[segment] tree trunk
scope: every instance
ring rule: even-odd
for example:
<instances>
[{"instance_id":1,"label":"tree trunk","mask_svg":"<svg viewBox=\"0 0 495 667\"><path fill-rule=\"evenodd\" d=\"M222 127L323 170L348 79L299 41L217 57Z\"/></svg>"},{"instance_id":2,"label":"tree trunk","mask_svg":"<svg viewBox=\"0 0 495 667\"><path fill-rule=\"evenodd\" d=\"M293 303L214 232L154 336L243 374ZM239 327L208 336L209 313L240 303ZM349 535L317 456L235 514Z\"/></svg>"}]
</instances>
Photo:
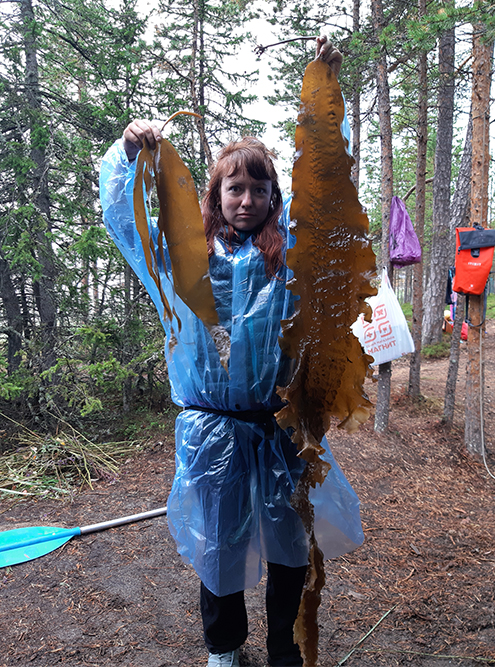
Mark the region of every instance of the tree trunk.
<instances>
[{"instance_id":1,"label":"tree trunk","mask_svg":"<svg viewBox=\"0 0 495 667\"><path fill-rule=\"evenodd\" d=\"M488 187L490 158L489 151L489 134L491 67L493 42L489 44L484 41L486 30L483 24L475 24L474 28L473 45L473 75L472 106L473 128L472 153L471 220L471 224L486 227L488 214ZM484 399L484 386L482 353L483 339L483 296L469 296L469 311L470 323L468 337L468 358L465 406L465 444L469 453L482 457L484 436L482 418L482 406Z\"/></svg>"},{"instance_id":2,"label":"tree trunk","mask_svg":"<svg viewBox=\"0 0 495 667\"><path fill-rule=\"evenodd\" d=\"M449 252L450 266L454 265L455 253L455 228L461 226L469 226L470 217L471 213L469 204L470 200L471 186L472 160L472 142L473 130L472 109L470 112L466 134L465 142L455 189L450 210L450 231Z\"/></svg>"},{"instance_id":3,"label":"tree trunk","mask_svg":"<svg viewBox=\"0 0 495 667\"><path fill-rule=\"evenodd\" d=\"M351 99L352 113L352 155L355 161L351 169L351 178L357 190L359 191L360 152L361 131L361 104L360 106L361 96L359 86L355 86L354 92ZM360 29L360 0L353 0L353 33L358 33ZM359 70L358 75L359 78Z\"/></svg>"},{"instance_id":4,"label":"tree trunk","mask_svg":"<svg viewBox=\"0 0 495 667\"><path fill-rule=\"evenodd\" d=\"M387 268L391 284L393 284L393 277L392 266L389 259L389 234L390 210L393 193L393 162L392 139L390 93L387 72L387 61L385 49L382 48L376 67L377 95L381 145L381 199L382 223L381 265ZM375 431L384 432L388 426L390 403L390 394L392 369L391 362L379 365L379 370L375 419ZM383 7L381 0L372 0L372 16L375 41L379 42L384 25Z\"/></svg>"},{"instance_id":5,"label":"tree trunk","mask_svg":"<svg viewBox=\"0 0 495 667\"><path fill-rule=\"evenodd\" d=\"M124 275L125 309L125 324L123 328L122 353L122 363L124 366L128 364L132 361L134 351L132 341L132 331L130 325L131 320L133 316L132 311L132 297L131 293L132 271L130 265L126 265ZM132 404L133 388L133 381L130 374L123 380L122 391L122 405L124 413L128 413Z\"/></svg>"},{"instance_id":6,"label":"tree trunk","mask_svg":"<svg viewBox=\"0 0 495 667\"><path fill-rule=\"evenodd\" d=\"M424 313L422 340L424 346L442 341L442 326L445 301L445 289L450 261L449 247L450 243L450 195L453 131L454 91L455 29L447 31L441 36L439 46L439 61L440 83L438 98L438 116L433 189L433 212L431 258L429 276L425 302L429 305Z\"/></svg>"},{"instance_id":7,"label":"tree trunk","mask_svg":"<svg viewBox=\"0 0 495 667\"><path fill-rule=\"evenodd\" d=\"M427 52L421 52L419 57L418 96L417 154L416 177L415 222L415 231L422 249L424 245L424 233L426 190L426 172L428 131L427 126L428 107L427 100L428 91L427 78ZM412 333L415 349L411 357L408 393L413 398L420 398L421 344L421 337L423 313L423 262L415 263L413 269L413 300ZM426 14L426 0L419 0L418 7L418 17L420 21Z\"/></svg>"},{"instance_id":8,"label":"tree trunk","mask_svg":"<svg viewBox=\"0 0 495 667\"><path fill-rule=\"evenodd\" d=\"M54 255L50 240L51 225L50 212L50 201L48 187L48 161L46 155L46 144L39 138L46 129L43 124L36 41L36 23L31 0L21 0L20 5L24 36L25 67L26 100L30 118L31 146L31 158L35 166L33 171L32 180L33 199L38 219L34 222L35 226L34 234L37 245L37 258L42 268L41 276L33 285L35 300L40 319L43 346L42 355L42 371L50 368L56 360L56 320L55 281L55 266Z\"/></svg>"},{"instance_id":9,"label":"tree trunk","mask_svg":"<svg viewBox=\"0 0 495 667\"><path fill-rule=\"evenodd\" d=\"M19 302L12 279L9 264L4 258L0 256L0 297L2 301L7 321L7 336L8 340L7 363L7 369L9 374L13 373L19 366L20 362L20 358L17 353L20 351L21 347L23 323L23 318Z\"/></svg>"},{"instance_id":10,"label":"tree trunk","mask_svg":"<svg viewBox=\"0 0 495 667\"><path fill-rule=\"evenodd\" d=\"M204 0L193 0L193 18L194 22L191 46L190 83L190 88L193 111L202 117L195 119L196 126L200 137L200 158L203 163L206 162L208 169L212 168L214 162L209 144L207 139L204 120L203 116L204 112L204 89L205 85L204 78ZM196 67L199 66L199 76L196 75Z\"/></svg>"},{"instance_id":11,"label":"tree trunk","mask_svg":"<svg viewBox=\"0 0 495 667\"><path fill-rule=\"evenodd\" d=\"M412 303L413 283L413 267L411 266L406 267L405 285L405 289L404 302L407 303Z\"/></svg>"},{"instance_id":12,"label":"tree trunk","mask_svg":"<svg viewBox=\"0 0 495 667\"><path fill-rule=\"evenodd\" d=\"M455 405L456 385L459 365L461 332L465 305L465 295L459 295L457 299L456 310L450 351L449 364L444 399L444 407L442 420L449 430L452 427L454 418Z\"/></svg>"},{"instance_id":13,"label":"tree trunk","mask_svg":"<svg viewBox=\"0 0 495 667\"><path fill-rule=\"evenodd\" d=\"M470 114L462 158L450 212L449 266L454 266L455 248L455 228L461 226L469 226L469 209L468 204L471 185L472 128L472 118ZM460 336L462 324L464 319L465 299L463 295L458 295L456 305L454 324L451 343L447 380L445 390L443 421L449 429L453 423L455 406L456 384L458 375L460 348Z\"/></svg>"}]
</instances>

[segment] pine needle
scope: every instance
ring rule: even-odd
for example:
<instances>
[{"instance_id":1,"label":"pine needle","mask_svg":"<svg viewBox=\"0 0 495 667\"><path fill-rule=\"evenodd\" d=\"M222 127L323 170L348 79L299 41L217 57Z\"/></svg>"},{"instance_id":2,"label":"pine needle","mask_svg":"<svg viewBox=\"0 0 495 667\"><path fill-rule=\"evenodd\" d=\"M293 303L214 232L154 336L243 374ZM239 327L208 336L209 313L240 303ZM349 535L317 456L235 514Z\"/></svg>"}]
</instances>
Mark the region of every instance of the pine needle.
<instances>
[{"instance_id":1,"label":"pine needle","mask_svg":"<svg viewBox=\"0 0 495 667\"><path fill-rule=\"evenodd\" d=\"M362 653L393 653L440 659L445 660L445 659L452 660L467 660L477 662L481 662L489 664L495 664L495 658L477 656L455 655L423 652L401 649L378 648L376 649L357 649Z\"/></svg>"},{"instance_id":2,"label":"pine needle","mask_svg":"<svg viewBox=\"0 0 495 667\"><path fill-rule=\"evenodd\" d=\"M347 660L358 648L374 631L381 623L398 605L394 605L391 609L388 610L370 630L363 636L346 656L337 663L336 667L341 667Z\"/></svg>"}]
</instances>

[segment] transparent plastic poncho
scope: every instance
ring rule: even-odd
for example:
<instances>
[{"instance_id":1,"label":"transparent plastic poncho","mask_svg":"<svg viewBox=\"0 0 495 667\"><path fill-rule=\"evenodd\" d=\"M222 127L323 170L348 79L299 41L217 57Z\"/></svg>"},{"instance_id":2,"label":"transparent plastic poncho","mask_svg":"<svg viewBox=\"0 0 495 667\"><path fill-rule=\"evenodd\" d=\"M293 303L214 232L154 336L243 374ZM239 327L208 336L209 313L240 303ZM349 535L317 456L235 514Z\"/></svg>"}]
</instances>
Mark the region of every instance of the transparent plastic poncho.
<instances>
[{"instance_id":1,"label":"transparent plastic poncho","mask_svg":"<svg viewBox=\"0 0 495 667\"><path fill-rule=\"evenodd\" d=\"M306 565L308 552L307 539L301 520L289 502L305 464L287 433L279 428L272 413L282 406L275 387L288 381L292 362L283 356L279 347L280 321L292 312L293 296L285 287L286 277L284 268L278 280L266 278L263 258L250 237L230 250L217 238L210 264L210 277L220 322L231 335L231 351L228 373L222 366L215 345L202 323L174 292L171 271L160 267L161 283L167 298L181 322L165 320L163 305L155 283L149 275L140 239L134 222L133 205L135 162L129 164L120 139L109 150L103 160L100 177L100 193L105 224L116 244L146 288L161 316L166 336L165 351L173 401L184 409L176 420L176 472L168 503L168 523L179 552L186 563L191 563L206 587L219 597L256 586L262 576L262 559L292 567ZM327 458L332 467L324 484L311 492L310 498L315 506L315 530L319 545L328 559L353 550L363 542L358 499L333 457L325 439ZM295 240L288 230L290 201L286 201L279 225L289 247ZM233 416L236 411L256 411L252 420ZM158 229L155 220L149 219L153 239L157 239ZM165 264L169 263L165 247Z\"/></svg>"}]
</instances>

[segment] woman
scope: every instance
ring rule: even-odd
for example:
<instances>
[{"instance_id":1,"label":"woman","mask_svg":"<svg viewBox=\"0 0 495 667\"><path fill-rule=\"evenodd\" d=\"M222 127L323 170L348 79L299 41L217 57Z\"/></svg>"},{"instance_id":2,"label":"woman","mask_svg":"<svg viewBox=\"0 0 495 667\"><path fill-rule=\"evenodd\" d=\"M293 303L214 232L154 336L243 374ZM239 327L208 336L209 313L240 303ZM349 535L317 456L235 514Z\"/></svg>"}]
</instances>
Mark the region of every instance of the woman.
<instances>
[{"instance_id":1,"label":"woman","mask_svg":"<svg viewBox=\"0 0 495 667\"><path fill-rule=\"evenodd\" d=\"M289 435L278 427L274 415L282 406L275 388L286 383L290 375L290 361L282 355L278 342L280 320L289 317L293 308L292 294L286 288L285 251L294 241L289 232L289 200L283 201L273 163L274 155L257 139L247 138L224 147L219 156L202 207L210 264L210 276L219 320L231 336L231 351L228 374L221 365L215 346L202 323L175 294L171 274L162 268L162 287L182 323L163 321L167 336L166 353L173 400L184 408L176 423L176 473L168 504L169 527L184 561L192 563L201 580L201 608L209 667L239 665L239 648L249 634L243 592L261 579L261 559L267 561L268 664L275 666L303 665L298 647L293 641L293 629L306 573L307 539L300 519L289 502L304 466ZM137 119L126 128L123 138L110 149L101 167L101 197L105 223L118 246L147 288L159 311L163 311L160 295L147 270L133 218L132 193L136 157L146 138L152 149L161 139L160 131L149 122ZM333 468L322 489L323 499L316 504L321 536L330 544L327 555L335 556L355 548L362 540L357 498L328 452ZM342 57L323 36L317 40L317 55L339 73Z\"/></svg>"}]
</instances>

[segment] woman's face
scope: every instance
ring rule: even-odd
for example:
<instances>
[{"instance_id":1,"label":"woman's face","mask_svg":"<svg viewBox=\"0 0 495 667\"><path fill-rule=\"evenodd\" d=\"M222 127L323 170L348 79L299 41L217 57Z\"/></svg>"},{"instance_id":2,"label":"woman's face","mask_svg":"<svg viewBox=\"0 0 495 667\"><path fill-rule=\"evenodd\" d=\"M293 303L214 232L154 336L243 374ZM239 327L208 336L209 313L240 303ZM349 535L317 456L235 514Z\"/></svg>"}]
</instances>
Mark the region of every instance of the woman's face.
<instances>
[{"instance_id":1,"label":"woman's face","mask_svg":"<svg viewBox=\"0 0 495 667\"><path fill-rule=\"evenodd\" d=\"M265 221L268 215L272 192L272 180L257 180L253 178L245 171L241 171L233 176L227 176L222 179L220 191L221 207L222 213L227 222L239 231L251 231Z\"/></svg>"}]
</instances>

